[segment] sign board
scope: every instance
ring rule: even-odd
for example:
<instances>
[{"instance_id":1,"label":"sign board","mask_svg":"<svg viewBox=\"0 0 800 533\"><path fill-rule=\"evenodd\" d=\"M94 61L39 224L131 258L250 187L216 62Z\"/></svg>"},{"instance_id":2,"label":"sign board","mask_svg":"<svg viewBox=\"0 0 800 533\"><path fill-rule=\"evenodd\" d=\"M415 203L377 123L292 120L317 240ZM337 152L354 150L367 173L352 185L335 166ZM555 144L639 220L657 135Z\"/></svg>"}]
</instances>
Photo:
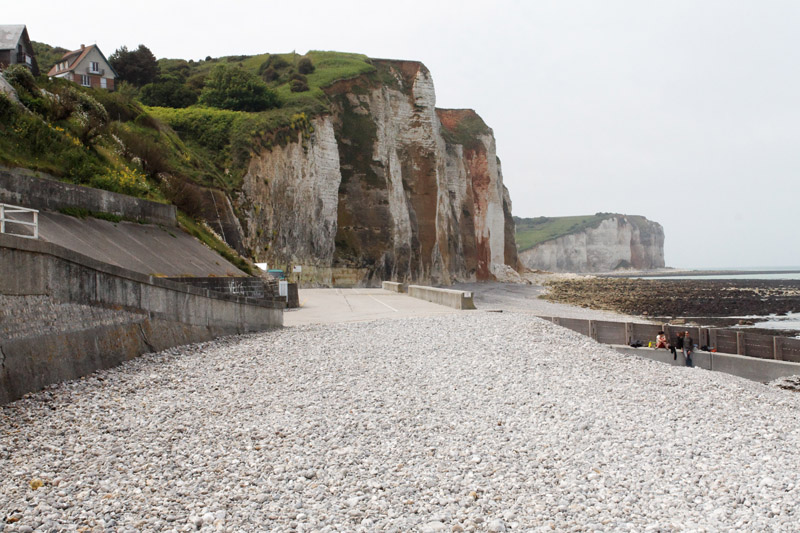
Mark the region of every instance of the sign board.
<instances>
[{"instance_id":1,"label":"sign board","mask_svg":"<svg viewBox=\"0 0 800 533\"><path fill-rule=\"evenodd\" d=\"M297 265L293 267L293 273L301 273L302 271L302 266Z\"/></svg>"}]
</instances>

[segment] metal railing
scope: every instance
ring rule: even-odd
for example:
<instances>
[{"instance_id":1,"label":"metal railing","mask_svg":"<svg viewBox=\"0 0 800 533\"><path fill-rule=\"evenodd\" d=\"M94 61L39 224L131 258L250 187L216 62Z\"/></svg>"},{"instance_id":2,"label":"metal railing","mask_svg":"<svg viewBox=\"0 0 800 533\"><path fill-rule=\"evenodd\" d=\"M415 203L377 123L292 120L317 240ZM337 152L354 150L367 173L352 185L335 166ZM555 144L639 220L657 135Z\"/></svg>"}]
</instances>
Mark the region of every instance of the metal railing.
<instances>
[{"instance_id":1,"label":"metal railing","mask_svg":"<svg viewBox=\"0 0 800 533\"><path fill-rule=\"evenodd\" d=\"M8 234L26 238L38 239L39 235L38 226L38 210L23 207L0 203L0 233ZM31 221L25 220L26 216L31 216ZM32 230L23 230L23 228L32 228Z\"/></svg>"}]
</instances>

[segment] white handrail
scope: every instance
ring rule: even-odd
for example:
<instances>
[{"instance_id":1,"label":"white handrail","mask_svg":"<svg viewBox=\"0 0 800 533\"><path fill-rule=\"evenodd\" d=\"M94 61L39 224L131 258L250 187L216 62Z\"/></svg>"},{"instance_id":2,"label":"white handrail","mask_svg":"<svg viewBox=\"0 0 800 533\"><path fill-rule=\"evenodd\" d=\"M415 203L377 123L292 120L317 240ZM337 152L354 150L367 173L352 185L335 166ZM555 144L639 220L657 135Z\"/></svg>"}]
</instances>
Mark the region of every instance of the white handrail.
<instances>
[{"instance_id":1,"label":"white handrail","mask_svg":"<svg viewBox=\"0 0 800 533\"><path fill-rule=\"evenodd\" d=\"M38 226L38 210L8 204L0 203L0 233L4 233L21 237L28 238L38 239L39 235ZM15 232L8 229L7 224L11 226L19 225L32 227L34 231L32 235ZM28 214L32 215L32 221L20 220L17 216L11 217L7 215L26 215Z\"/></svg>"}]
</instances>

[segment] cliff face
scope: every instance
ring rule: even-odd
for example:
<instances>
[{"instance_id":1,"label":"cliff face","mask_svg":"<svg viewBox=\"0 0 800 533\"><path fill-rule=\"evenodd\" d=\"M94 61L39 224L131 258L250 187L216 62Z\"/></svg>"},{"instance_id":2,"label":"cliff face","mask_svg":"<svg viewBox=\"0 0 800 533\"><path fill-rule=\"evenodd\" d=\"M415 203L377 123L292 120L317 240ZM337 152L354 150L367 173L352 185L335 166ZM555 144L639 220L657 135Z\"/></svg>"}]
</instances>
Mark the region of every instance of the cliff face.
<instances>
[{"instance_id":1,"label":"cliff face","mask_svg":"<svg viewBox=\"0 0 800 533\"><path fill-rule=\"evenodd\" d=\"M560 272L602 272L621 268L650 269L665 267L663 246L664 242L664 233L661 225L638 216L613 215L600 222L598 226L543 242L519 254L520 261L528 268Z\"/></svg>"},{"instance_id":2,"label":"cliff face","mask_svg":"<svg viewBox=\"0 0 800 533\"><path fill-rule=\"evenodd\" d=\"M237 206L243 225L243 246L259 259L280 267L292 264L360 270L363 284L374 284L383 279L440 283L487 279L503 265L517 266L510 198L503 184L492 131L470 110L436 110L433 82L427 69L418 62L374 60L378 72L337 83L325 90L332 103L332 114L312 119L310 131L300 133L287 144L253 155Z\"/></svg>"}]
</instances>

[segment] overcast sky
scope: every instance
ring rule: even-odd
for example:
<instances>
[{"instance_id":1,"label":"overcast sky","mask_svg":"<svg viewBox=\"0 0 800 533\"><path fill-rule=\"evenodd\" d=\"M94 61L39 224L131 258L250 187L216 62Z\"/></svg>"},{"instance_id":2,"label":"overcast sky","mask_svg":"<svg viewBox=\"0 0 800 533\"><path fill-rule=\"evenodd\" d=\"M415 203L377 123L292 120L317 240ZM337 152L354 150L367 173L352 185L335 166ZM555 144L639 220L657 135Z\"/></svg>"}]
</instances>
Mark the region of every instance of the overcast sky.
<instances>
[{"instance_id":1,"label":"overcast sky","mask_svg":"<svg viewBox=\"0 0 800 533\"><path fill-rule=\"evenodd\" d=\"M316 50L359 52L374 57L420 60L433 72L439 108L474 108L494 131L514 214L523 217L591 214L601 211L643 215L664 225L666 265L680 267L800 266L800 11L800 2L793 0L726 0L466 1L406 0L273 2L269 0L220 2L139 0L134 3L29 0L3 3L2 24L26 23L32 40L72 49L95 42L108 56L121 46L147 45L157 57L196 59L213 56Z\"/></svg>"}]
</instances>

